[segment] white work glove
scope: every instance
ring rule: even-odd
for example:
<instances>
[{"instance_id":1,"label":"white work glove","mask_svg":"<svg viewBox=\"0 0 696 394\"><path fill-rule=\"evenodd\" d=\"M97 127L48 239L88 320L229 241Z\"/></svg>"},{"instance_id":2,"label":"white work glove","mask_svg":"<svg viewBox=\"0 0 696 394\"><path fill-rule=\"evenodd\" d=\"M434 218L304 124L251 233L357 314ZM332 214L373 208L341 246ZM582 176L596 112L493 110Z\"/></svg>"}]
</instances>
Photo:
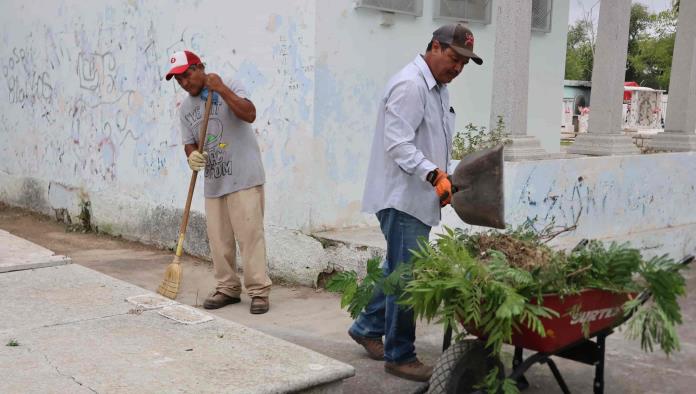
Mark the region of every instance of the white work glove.
<instances>
[{"instance_id":1,"label":"white work glove","mask_svg":"<svg viewBox=\"0 0 696 394\"><path fill-rule=\"evenodd\" d=\"M191 153L188 157L187 161L190 168L194 171L198 171L202 170L205 166L207 162L208 157L208 153L206 152L201 153L196 150Z\"/></svg>"}]
</instances>

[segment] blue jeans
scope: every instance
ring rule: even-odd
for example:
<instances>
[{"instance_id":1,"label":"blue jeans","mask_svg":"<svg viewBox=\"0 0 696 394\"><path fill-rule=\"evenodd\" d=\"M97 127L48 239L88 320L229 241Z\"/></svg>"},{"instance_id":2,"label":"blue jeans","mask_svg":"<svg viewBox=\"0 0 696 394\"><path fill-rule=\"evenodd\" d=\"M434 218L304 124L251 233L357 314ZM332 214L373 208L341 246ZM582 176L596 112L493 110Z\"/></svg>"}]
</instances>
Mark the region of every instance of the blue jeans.
<instances>
[{"instance_id":1,"label":"blue jeans","mask_svg":"<svg viewBox=\"0 0 696 394\"><path fill-rule=\"evenodd\" d=\"M398 296L386 296L380 289L374 295L370 302L354 322L349 331L354 335L370 338L380 338L384 335L384 357L387 362L399 363L410 362L416 358L414 342L415 338L415 318L412 310L396 303ZM386 277L402 263L410 260L411 256L410 249L418 250L418 239L422 237L428 239L431 228L414 217L398 210L390 208L379 211L376 215L387 243L387 253L386 260L383 265L383 275Z\"/></svg>"}]
</instances>

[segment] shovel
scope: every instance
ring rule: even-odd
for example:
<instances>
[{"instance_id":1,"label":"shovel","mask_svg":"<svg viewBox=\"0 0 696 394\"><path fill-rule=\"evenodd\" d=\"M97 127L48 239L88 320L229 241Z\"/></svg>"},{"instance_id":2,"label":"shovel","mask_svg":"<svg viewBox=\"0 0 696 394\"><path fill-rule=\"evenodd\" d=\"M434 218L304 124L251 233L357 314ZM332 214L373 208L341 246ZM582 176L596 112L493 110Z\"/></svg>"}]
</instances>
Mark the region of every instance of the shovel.
<instances>
[{"instance_id":1,"label":"shovel","mask_svg":"<svg viewBox=\"0 0 696 394\"><path fill-rule=\"evenodd\" d=\"M165 272L163 281L160 285L157 291L160 294L171 299L175 299L178 293L180 284L182 279L182 270L180 260L183 250L183 244L189 217L190 208L197 178L198 171L192 171L187 198L182 221L180 225L178 241L175 256L173 262L169 264ZM201 127L198 142L198 151L203 153L204 149L208 122L211 109L213 94L209 94L206 101L204 118Z\"/></svg>"},{"instance_id":2,"label":"shovel","mask_svg":"<svg viewBox=\"0 0 696 394\"><path fill-rule=\"evenodd\" d=\"M504 206L503 145L483 150L467 155L459 162L450 178L453 193L451 203L452 207L460 218L468 224L502 229L505 228Z\"/></svg>"}]
</instances>

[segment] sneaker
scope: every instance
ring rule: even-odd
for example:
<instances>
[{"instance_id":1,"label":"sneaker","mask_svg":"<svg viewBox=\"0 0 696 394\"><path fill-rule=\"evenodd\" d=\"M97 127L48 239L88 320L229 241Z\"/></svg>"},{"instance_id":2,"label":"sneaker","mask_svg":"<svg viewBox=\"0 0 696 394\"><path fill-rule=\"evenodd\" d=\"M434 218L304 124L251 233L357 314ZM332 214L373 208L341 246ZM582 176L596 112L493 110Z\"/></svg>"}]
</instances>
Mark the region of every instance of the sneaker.
<instances>
[{"instance_id":1,"label":"sneaker","mask_svg":"<svg viewBox=\"0 0 696 394\"><path fill-rule=\"evenodd\" d=\"M215 291L204 300L203 307L206 309L217 309L230 304L240 303L240 297L235 297L229 296L219 291Z\"/></svg>"},{"instance_id":2,"label":"sneaker","mask_svg":"<svg viewBox=\"0 0 696 394\"><path fill-rule=\"evenodd\" d=\"M269 301L268 297L252 297L250 309L250 314L263 314L269 311Z\"/></svg>"},{"instance_id":3,"label":"sneaker","mask_svg":"<svg viewBox=\"0 0 696 394\"><path fill-rule=\"evenodd\" d=\"M349 329L348 333L351 338L357 343L364 347L368 354L370 358L375 360L382 361L384 360L384 346L381 338L371 338L359 336L352 333Z\"/></svg>"},{"instance_id":4,"label":"sneaker","mask_svg":"<svg viewBox=\"0 0 696 394\"><path fill-rule=\"evenodd\" d=\"M427 382L431 377L433 368L424 364L417 359L404 363L397 363L385 362L385 370L386 372L404 379L421 382Z\"/></svg>"}]
</instances>

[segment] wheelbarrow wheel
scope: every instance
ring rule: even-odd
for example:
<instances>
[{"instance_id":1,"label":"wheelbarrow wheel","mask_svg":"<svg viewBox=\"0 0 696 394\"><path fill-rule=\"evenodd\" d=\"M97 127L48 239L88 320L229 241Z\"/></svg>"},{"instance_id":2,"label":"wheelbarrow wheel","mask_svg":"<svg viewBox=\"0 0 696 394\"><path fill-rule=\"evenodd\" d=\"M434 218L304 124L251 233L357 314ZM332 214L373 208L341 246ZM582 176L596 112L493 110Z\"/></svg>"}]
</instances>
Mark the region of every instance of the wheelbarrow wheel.
<instances>
[{"instance_id":1,"label":"wheelbarrow wheel","mask_svg":"<svg viewBox=\"0 0 696 394\"><path fill-rule=\"evenodd\" d=\"M471 339L457 342L452 345L440 356L434 369L429 384L428 394L486 393L485 389L478 388L486 376L494 367L498 367L499 378L504 378L505 374L503 366L499 359L490 357L490 353L485 347L485 343L479 340Z\"/></svg>"}]
</instances>

